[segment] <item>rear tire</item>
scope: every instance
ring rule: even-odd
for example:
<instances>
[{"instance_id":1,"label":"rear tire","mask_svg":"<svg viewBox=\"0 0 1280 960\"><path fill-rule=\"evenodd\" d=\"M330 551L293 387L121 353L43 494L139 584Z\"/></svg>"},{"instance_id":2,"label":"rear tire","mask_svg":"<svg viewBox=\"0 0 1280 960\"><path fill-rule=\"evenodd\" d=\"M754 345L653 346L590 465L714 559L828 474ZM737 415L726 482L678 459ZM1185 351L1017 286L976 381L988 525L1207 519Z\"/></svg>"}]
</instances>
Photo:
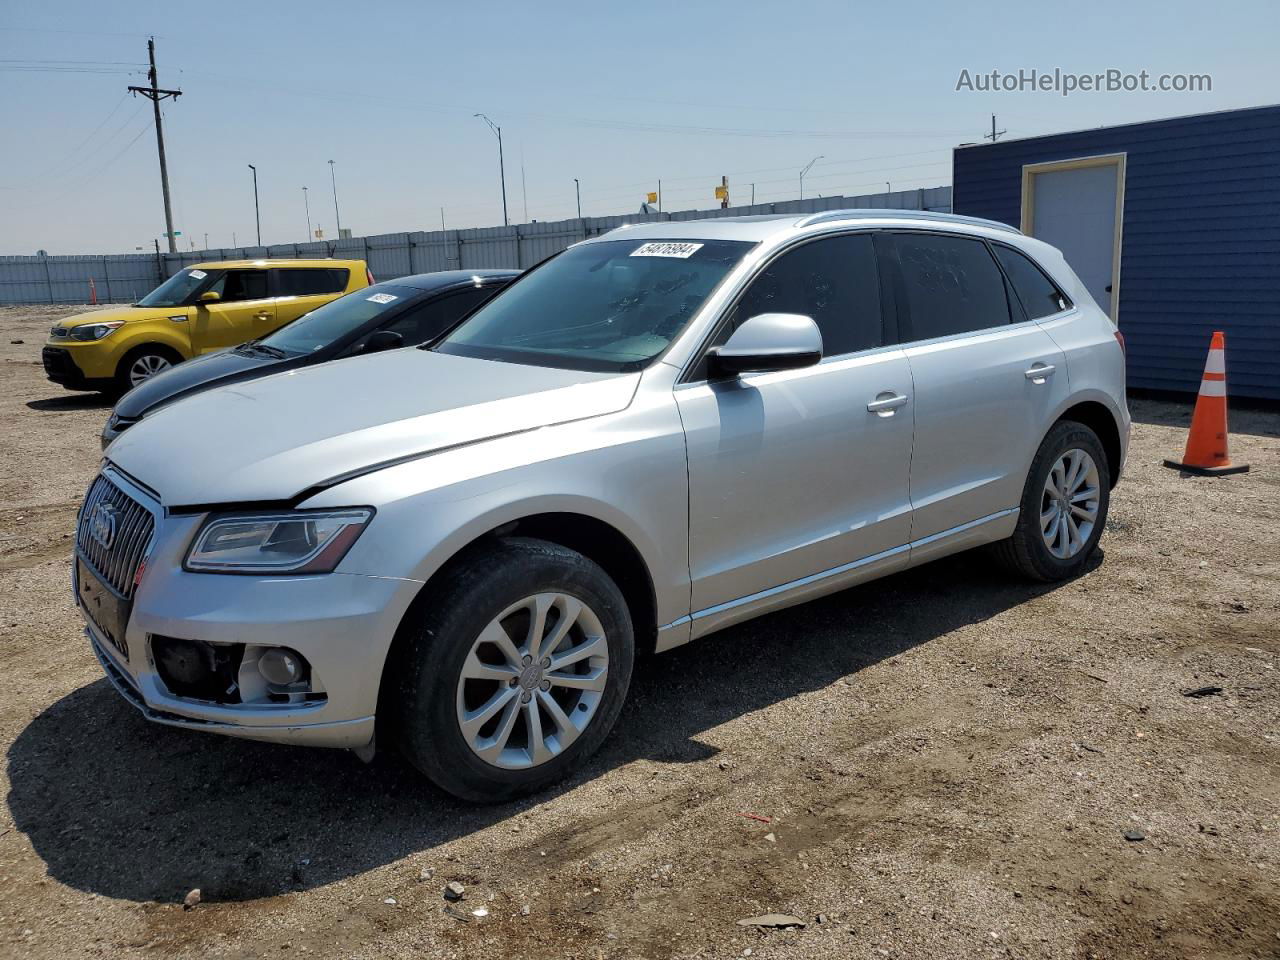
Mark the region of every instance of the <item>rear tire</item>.
<instances>
[{"instance_id":1,"label":"rear tire","mask_svg":"<svg viewBox=\"0 0 1280 960\"><path fill-rule=\"evenodd\" d=\"M616 720L628 688L634 656L633 624L621 591L596 563L576 552L550 542L528 538L506 538L471 552L430 585L431 598L411 613L390 665L382 701L391 716L403 753L438 787L465 800L484 803L502 801L537 791L568 775L600 746Z\"/></svg>"},{"instance_id":2,"label":"rear tire","mask_svg":"<svg viewBox=\"0 0 1280 960\"><path fill-rule=\"evenodd\" d=\"M1111 481L1106 453L1097 435L1089 427L1074 421L1060 421L1049 431L1033 460L1024 486L1017 525L1012 536L993 545L995 556L1012 571L1028 579L1049 582L1065 580L1080 573L1089 562L1104 528L1108 511Z\"/></svg>"}]
</instances>

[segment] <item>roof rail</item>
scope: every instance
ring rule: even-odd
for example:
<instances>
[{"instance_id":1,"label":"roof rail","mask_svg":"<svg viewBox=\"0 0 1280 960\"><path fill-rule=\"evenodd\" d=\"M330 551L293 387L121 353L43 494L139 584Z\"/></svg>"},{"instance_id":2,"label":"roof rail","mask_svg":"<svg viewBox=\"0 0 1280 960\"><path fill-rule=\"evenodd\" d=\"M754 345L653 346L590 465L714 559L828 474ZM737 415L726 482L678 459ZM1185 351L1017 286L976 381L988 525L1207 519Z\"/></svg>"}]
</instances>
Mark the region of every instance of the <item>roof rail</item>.
<instances>
[{"instance_id":1,"label":"roof rail","mask_svg":"<svg viewBox=\"0 0 1280 960\"><path fill-rule=\"evenodd\" d=\"M1017 234L1022 234L1020 230L1005 223L986 219L955 214L905 209L841 209L816 213L803 218L795 226L802 227L834 221L876 218L917 219L966 224L1000 230Z\"/></svg>"}]
</instances>

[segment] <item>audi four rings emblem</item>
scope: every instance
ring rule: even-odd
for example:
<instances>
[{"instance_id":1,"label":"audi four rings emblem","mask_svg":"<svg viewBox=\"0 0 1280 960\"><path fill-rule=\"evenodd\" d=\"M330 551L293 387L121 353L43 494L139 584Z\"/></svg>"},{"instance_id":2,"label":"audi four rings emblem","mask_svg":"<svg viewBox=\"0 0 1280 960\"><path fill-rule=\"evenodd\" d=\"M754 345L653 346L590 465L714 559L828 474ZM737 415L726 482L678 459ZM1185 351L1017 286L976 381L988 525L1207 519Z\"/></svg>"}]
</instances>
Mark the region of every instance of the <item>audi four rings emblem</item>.
<instances>
[{"instance_id":1,"label":"audi four rings emblem","mask_svg":"<svg viewBox=\"0 0 1280 960\"><path fill-rule=\"evenodd\" d=\"M110 548L116 534L117 518L117 511L110 503L99 503L94 509L89 520L89 532L94 541L104 549Z\"/></svg>"}]
</instances>

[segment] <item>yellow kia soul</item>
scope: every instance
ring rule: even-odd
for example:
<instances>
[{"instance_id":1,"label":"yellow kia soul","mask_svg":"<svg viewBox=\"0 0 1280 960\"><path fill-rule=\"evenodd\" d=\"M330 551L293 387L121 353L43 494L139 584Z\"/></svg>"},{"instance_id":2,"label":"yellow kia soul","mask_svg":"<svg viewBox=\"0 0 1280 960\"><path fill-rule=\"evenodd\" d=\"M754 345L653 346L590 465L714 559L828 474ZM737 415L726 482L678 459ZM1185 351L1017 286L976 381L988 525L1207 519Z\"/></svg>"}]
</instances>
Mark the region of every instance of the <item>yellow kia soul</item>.
<instances>
[{"instance_id":1,"label":"yellow kia soul","mask_svg":"<svg viewBox=\"0 0 1280 960\"><path fill-rule=\"evenodd\" d=\"M135 304L75 315L54 325L41 355L48 379L70 389L124 392L158 372L192 357L228 348L266 335L319 306L345 294L368 286L374 281L363 260L313 259L276 259L199 264L180 271Z\"/></svg>"}]
</instances>

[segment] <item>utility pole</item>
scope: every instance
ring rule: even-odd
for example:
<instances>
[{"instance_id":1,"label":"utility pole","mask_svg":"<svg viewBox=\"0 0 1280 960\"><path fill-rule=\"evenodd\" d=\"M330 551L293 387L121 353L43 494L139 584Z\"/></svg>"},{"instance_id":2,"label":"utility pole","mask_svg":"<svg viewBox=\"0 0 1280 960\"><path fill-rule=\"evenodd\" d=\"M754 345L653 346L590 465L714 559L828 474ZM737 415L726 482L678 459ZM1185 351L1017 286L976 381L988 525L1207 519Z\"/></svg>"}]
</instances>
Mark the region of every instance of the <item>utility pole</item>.
<instances>
[{"instance_id":1,"label":"utility pole","mask_svg":"<svg viewBox=\"0 0 1280 960\"><path fill-rule=\"evenodd\" d=\"M994 143L996 142L999 136L1007 132L1006 130L1001 130L997 131L996 115L993 113L991 116L991 133L983 136L984 139L990 139Z\"/></svg>"},{"instance_id":2,"label":"utility pole","mask_svg":"<svg viewBox=\"0 0 1280 960\"><path fill-rule=\"evenodd\" d=\"M440 211L442 232L447 232L445 220L445 215L444 208L440 206Z\"/></svg>"},{"instance_id":3,"label":"utility pole","mask_svg":"<svg viewBox=\"0 0 1280 960\"><path fill-rule=\"evenodd\" d=\"M503 157L503 150L501 128L482 113L475 113L474 117L481 118L491 129L496 134L499 150L500 173L504 221L504 226L510 225L507 210L507 202L505 186L505 167Z\"/></svg>"},{"instance_id":4,"label":"utility pole","mask_svg":"<svg viewBox=\"0 0 1280 960\"><path fill-rule=\"evenodd\" d=\"M727 176L722 176L721 188L722 187L721 201L720 205L723 210L729 207L728 182Z\"/></svg>"},{"instance_id":5,"label":"utility pole","mask_svg":"<svg viewBox=\"0 0 1280 960\"><path fill-rule=\"evenodd\" d=\"M754 206L755 204L755 184L754 182L750 184L751 188L751 205Z\"/></svg>"},{"instance_id":6,"label":"utility pole","mask_svg":"<svg viewBox=\"0 0 1280 960\"><path fill-rule=\"evenodd\" d=\"M799 178L800 190L799 200L803 200L803 181L804 177L807 173L817 161L824 158L824 155L819 155L811 160L800 172Z\"/></svg>"},{"instance_id":7,"label":"utility pole","mask_svg":"<svg viewBox=\"0 0 1280 960\"><path fill-rule=\"evenodd\" d=\"M890 181L886 181L886 190L887 194L892 192L891 183Z\"/></svg>"},{"instance_id":8,"label":"utility pole","mask_svg":"<svg viewBox=\"0 0 1280 960\"><path fill-rule=\"evenodd\" d=\"M135 95L141 94L153 102L154 117L160 168L169 253L177 253L173 221L160 107L160 101L167 98L175 98L181 95L181 91L158 88L158 76L156 66L154 36L148 39L150 67L148 75L149 87L129 86L127 90Z\"/></svg>"},{"instance_id":9,"label":"utility pole","mask_svg":"<svg viewBox=\"0 0 1280 960\"><path fill-rule=\"evenodd\" d=\"M256 167L252 164L248 164L249 169L253 172L254 198L255 204L255 220L257 235L257 243L259 247L262 245L261 239L260 222L258 189Z\"/></svg>"},{"instance_id":10,"label":"utility pole","mask_svg":"<svg viewBox=\"0 0 1280 960\"><path fill-rule=\"evenodd\" d=\"M662 180L658 179L657 184L658 188L657 192L658 196L658 202L657 204L659 212L662 212L662 186L661 181Z\"/></svg>"},{"instance_id":11,"label":"utility pole","mask_svg":"<svg viewBox=\"0 0 1280 960\"><path fill-rule=\"evenodd\" d=\"M575 183L575 192L577 203L577 212L578 220L582 218L580 194L580 183L578 178L573 178Z\"/></svg>"},{"instance_id":12,"label":"utility pole","mask_svg":"<svg viewBox=\"0 0 1280 960\"><path fill-rule=\"evenodd\" d=\"M331 172L331 181L333 189L334 204L335 210L335 219L337 226L337 236L341 240L341 227L336 188L336 178L334 172L335 161L331 159L328 162Z\"/></svg>"},{"instance_id":13,"label":"utility pole","mask_svg":"<svg viewBox=\"0 0 1280 960\"><path fill-rule=\"evenodd\" d=\"M308 243L313 239L311 222L309 212L308 188L305 185L301 187L304 195L304 207L306 211L307 232L306 236Z\"/></svg>"}]
</instances>

